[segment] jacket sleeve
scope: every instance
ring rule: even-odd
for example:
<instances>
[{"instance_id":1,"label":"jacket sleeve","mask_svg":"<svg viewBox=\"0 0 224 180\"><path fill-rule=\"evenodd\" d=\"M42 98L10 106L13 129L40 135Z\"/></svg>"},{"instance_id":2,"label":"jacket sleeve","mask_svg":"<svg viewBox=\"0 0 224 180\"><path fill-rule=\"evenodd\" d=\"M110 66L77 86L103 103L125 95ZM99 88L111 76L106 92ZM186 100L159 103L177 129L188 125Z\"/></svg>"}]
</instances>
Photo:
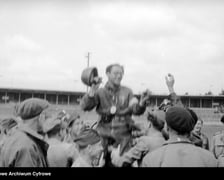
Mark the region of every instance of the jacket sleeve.
<instances>
[{"instance_id":1,"label":"jacket sleeve","mask_svg":"<svg viewBox=\"0 0 224 180\"><path fill-rule=\"evenodd\" d=\"M182 101L181 100L179 96L176 96L178 95L174 92L175 93L171 93L169 96L169 100L170 99L172 104L174 105L183 107Z\"/></svg>"},{"instance_id":2,"label":"jacket sleeve","mask_svg":"<svg viewBox=\"0 0 224 180\"><path fill-rule=\"evenodd\" d=\"M133 114L136 115L140 115L144 114L145 110L146 110L146 106L140 106L139 104L135 104L134 106L133 104Z\"/></svg>"},{"instance_id":3,"label":"jacket sleeve","mask_svg":"<svg viewBox=\"0 0 224 180\"><path fill-rule=\"evenodd\" d=\"M99 104L98 96L97 93L92 97L91 97L87 94L84 95L80 102L81 109L85 111L90 111Z\"/></svg>"},{"instance_id":4,"label":"jacket sleeve","mask_svg":"<svg viewBox=\"0 0 224 180\"><path fill-rule=\"evenodd\" d=\"M142 105L144 106L140 106L140 104L139 103L135 103L135 104L131 106L133 115L141 115L145 112L146 108L146 106ZM130 91L129 96L129 102L130 104L130 100L131 102L133 98L135 98L132 91Z\"/></svg>"},{"instance_id":5,"label":"jacket sleeve","mask_svg":"<svg viewBox=\"0 0 224 180\"><path fill-rule=\"evenodd\" d=\"M147 148L144 142L142 141L138 141L136 145L133 147L127 152L126 152L121 156L112 156L112 162L115 166L120 167L121 167L128 164L132 164L135 162L133 161L139 160L141 159L143 155L147 150Z\"/></svg>"},{"instance_id":6,"label":"jacket sleeve","mask_svg":"<svg viewBox=\"0 0 224 180\"><path fill-rule=\"evenodd\" d=\"M123 164L124 163L128 163L132 164L134 161L139 160L143 157L143 155L147 153L148 151L148 149L144 141L140 138L136 145L129 150L129 151L122 155Z\"/></svg>"},{"instance_id":7,"label":"jacket sleeve","mask_svg":"<svg viewBox=\"0 0 224 180\"><path fill-rule=\"evenodd\" d=\"M16 152L14 156L10 157L12 158L10 162L9 163L9 167L39 167L39 166L36 160L37 160L37 157L35 157L35 152L31 149L25 148L21 148L23 149L20 149Z\"/></svg>"}]
</instances>

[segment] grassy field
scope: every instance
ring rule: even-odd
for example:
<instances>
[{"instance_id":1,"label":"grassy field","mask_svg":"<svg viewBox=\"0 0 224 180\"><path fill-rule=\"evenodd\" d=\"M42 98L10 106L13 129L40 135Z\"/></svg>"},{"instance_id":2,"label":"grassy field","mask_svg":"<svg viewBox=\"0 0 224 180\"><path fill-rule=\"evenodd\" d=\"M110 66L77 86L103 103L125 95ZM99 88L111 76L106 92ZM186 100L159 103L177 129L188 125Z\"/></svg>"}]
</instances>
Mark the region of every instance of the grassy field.
<instances>
[{"instance_id":1,"label":"grassy field","mask_svg":"<svg viewBox=\"0 0 224 180\"><path fill-rule=\"evenodd\" d=\"M64 110L69 113L75 112L79 114L80 114L81 118L82 119L86 122L91 125L92 124L97 120L97 115L94 110L90 112L83 112L78 105L74 106L67 106L59 105L61 106L52 105L52 109L57 110L57 111ZM221 130L224 129L224 128L220 122L218 122L220 121L216 119L214 120L209 120L211 121L206 120L203 127L202 132L208 136L210 143L212 137L216 132ZM14 115L13 114L13 110L14 104L0 104L0 119L2 119L6 117ZM146 115L141 115L143 116L135 117L135 122L139 124L140 124L143 128L146 122Z\"/></svg>"}]
</instances>

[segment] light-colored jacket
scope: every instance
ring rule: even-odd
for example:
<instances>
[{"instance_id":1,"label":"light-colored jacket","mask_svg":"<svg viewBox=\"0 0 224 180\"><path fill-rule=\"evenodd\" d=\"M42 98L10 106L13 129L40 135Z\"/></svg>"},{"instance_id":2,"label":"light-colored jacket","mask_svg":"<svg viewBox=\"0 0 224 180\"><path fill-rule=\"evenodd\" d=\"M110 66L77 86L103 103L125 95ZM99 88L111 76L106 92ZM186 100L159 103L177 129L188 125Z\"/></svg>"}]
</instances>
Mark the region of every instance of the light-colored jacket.
<instances>
[{"instance_id":1,"label":"light-colored jacket","mask_svg":"<svg viewBox=\"0 0 224 180\"><path fill-rule=\"evenodd\" d=\"M55 139L51 138L53 139L48 139L47 141L49 145L49 147L47 153L47 157L49 165L49 167L70 167L75 159L77 158L79 153L78 152L76 145L74 143L70 143L62 142L54 138Z\"/></svg>"},{"instance_id":2,"label":"light-colored jacket","mask_svg":"<svg viewBox=\"0 0 224 180\"><path fill-rule=\"evenodd\" d=\"M223 131L219 131L221 132L218 132L212 137L211 150L216 158L219 158L220 155L223 155L224 157L224 133Z\"/></svg>"},{"instance_id":3,"label":"light-colored jacket","mask_svg":"<svg viewBox=\"0 0 224 180\"><path fill-rule=\"evenodd\" d=\"M217 161L212 153L202 148L198 147L194 145L189 142L167 142L169 143L165 144L161 147L150 153L145 156L143 160L142 167L217 167Z\"/></svg>"}]
</instances>

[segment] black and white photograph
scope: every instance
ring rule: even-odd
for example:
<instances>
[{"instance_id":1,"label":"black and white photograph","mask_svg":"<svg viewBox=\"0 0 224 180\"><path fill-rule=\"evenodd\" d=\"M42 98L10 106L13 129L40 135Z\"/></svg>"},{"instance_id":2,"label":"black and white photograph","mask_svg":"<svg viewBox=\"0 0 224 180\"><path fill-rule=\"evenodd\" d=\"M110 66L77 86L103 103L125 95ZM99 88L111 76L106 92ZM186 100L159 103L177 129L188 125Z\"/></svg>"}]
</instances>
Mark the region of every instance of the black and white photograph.
<instances>
[{"instance_id":1,"label":"black and white photograph","mask_svg":"<svg viewBox=\"0 0 224 180\"><path fill-rule=\"evenodd\" d=\"M66 0L0 0L0 176L51 176L50 168L118 168L185 167L224 167L224 1L220 0ZM14 168L36 168L31 171L13 171Z\"/></svg>"}]
</instances>

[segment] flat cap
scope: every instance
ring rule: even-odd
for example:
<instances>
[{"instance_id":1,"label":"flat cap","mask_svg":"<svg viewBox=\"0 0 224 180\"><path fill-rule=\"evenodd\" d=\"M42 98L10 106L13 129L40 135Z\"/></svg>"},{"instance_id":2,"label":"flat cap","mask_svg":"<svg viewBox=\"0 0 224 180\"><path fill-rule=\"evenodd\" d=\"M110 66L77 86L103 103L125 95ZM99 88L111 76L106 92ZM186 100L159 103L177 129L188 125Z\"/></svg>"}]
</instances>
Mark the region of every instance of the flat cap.
<instances>
[{"instance_id":1,"label":"flat cap","mask_svg":"<svg viewBox=\"0 0 224 180\"><path fill-rule=\"evenodd\" d=\"M76 120L80 118L80 115L76 113L72 113L68 119L67 121L68 127L71 127Z\"/></svg>"},{"instance_id":2,"label":"flat cap","mask_svg":"<svg viewBox=\"0 0 224 180\"><path fill-rule=\"evenodd\" d=\"M195 123L195 121L192 116L188 110L182 107L174 106L172 107L170 107L166 113L166 121L168 126L174 130L181 134L185 134L191 132L193 130Z\"/></svg>"},{"instance_id":3,"label":"flat cap","mask_svg":"<svg viewBox=\"0 0 224 180\"><path fill-rule=\"evenodd\" d=\"M83 148L89 145L92 145L97 143L100 142L101 139L99 135L96 130L88 128L87 128L83 130L82 131L74 140L75 143L78 144L79 147Z\"/></svg>"},{"instance_id":4,"label":"flat cap","mask_svg":"<svg viewBox=\"0 0 224 180\"><path fill-rule=\"evenodd\" d=\"M24 120L30 119L35 117L41 114L43 110L47 109L48 108L50 104L49 105L48 101L42 99L36 98L30 98L28 99L27 99L22 102L21 103L18 108L17 112L20 117Z\"/></svg>"}]
</instances>

